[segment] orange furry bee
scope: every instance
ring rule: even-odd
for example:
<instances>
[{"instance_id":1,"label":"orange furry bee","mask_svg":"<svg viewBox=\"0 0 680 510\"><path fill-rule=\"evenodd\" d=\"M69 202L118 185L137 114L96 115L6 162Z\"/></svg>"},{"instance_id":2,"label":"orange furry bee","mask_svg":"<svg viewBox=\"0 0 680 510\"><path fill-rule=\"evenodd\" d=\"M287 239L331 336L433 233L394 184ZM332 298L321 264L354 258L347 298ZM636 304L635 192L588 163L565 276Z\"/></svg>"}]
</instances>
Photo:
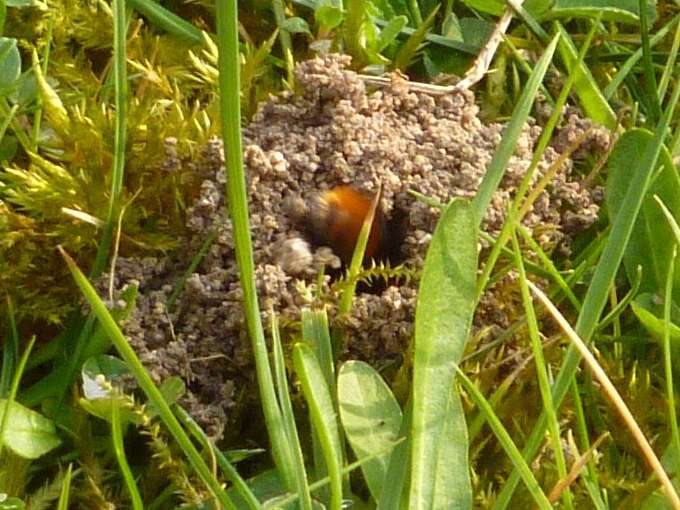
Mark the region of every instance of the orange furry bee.
<instances>
[{"instance_id":1,"label":"orange furry bee","mask_svg":"<svg viewBox=\"0 0 680 510\"><path fill-rule=\"evenodd\" d=\"M364 221L371 208L373 198L349 185L341 185L315 195L305 202L301 199L294 199L288 206L290 216L305 229L314 244L329 246L345 264L349 264ZM365 252L364 260L388 258L388 223L378 202Z\"/></svg>"}]
</instances>

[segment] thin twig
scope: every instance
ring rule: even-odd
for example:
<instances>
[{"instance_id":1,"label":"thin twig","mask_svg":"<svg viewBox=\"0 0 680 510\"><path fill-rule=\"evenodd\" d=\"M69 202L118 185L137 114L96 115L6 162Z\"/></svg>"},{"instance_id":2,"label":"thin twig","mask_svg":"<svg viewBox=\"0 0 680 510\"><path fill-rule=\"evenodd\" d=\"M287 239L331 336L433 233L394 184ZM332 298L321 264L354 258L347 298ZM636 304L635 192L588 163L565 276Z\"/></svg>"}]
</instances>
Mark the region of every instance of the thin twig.
<instances>
[{"instance_id":1,"label":"thin twig","mask_svg":"<svg viewBox=\"0 0 680 510\"><path fill-rule=\"evenodd\" d=\"M602 442L606 438L610 435L609 432L603 432L583 455L579 456L573 464L567 476L556 483L548 496L549 501L552 503L556 502L560 497L563 491L572 484L576 480L587 463L593 455L596 449Z\"/></svg>"}]
</instances>

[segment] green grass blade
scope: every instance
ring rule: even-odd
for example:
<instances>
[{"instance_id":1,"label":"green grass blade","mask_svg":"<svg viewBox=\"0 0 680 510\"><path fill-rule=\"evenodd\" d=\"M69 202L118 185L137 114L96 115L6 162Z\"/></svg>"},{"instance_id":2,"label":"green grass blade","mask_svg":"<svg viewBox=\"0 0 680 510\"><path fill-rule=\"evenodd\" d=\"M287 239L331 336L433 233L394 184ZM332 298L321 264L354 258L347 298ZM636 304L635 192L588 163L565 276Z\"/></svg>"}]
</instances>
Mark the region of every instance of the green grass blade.
<instances>
[{"instance_id":1,"label":"green grass blade","mask_svg":"<svg viewBox=\"0 0 680 510\"><path fill-rule=\"evenodd\" d=\"M240 475L224 454L214 445L210 439L201 428L187 412L180 405L174 405L173 409L180 422L191 434L196 439L208 450L214 455L220 468L225 476L233 485L234 492L240 496L250 510L256 510L261 508L261 504L251 490L246 482Z\"/></svg>"},{"instance_id":2,"label":"green grass blade","mask_svg":"<svg viewBox=\"0 0 680 510\"><path fill-rule=\"evenodd\" d=\"M303 343L299 343L294 346L293 353L294 366L301 383L302 390L309 407L309 411L314 430L319 440L330 479L330 510L341 510L343 497L342 490L342 450L335 408L331 396L331 391L325 381L325 377L311 347Z\"/></svg>"},{"instance_id":3,"label":"green grass blade","mask_svg":"<svg viewBox=\"0 0 680 510\"><path fill-rule=\"evenodd\" d=\"M19 386L19 384L25 368L27 360L34 345L36 338L37 337L33 336L23 353L12 379L12 383L9 390L7 397L4 403L4 412L0 421L0 458L2 458L2 452L5 441L5 433L10 420L10 415L15 401Z\"/></svg>"},{"instance_id":4,"label":"green grass blade","mask_svg":"<svg viewBox=\"0 0 680 510\"><path fill-rule=\"evenodd\" d=\"M339 309L340 316L347 314L351 311L352 302L356 289L356 283L355 279L361 270L364 260L365 252L375 216L381 200L382 192L381 186L373 199L371 206L364 220L354 249L350 266L348 270L347 277L352 283L344 289L340 298Z\"/></svg>"},{"instance_id":5,"label":"green grass blade","mask_svg":"<svg viewBox=\"0 0 680 510\"><path fill-rule=\"evenodd\" d=\"M608 242L605 246L585 297L576 325L576 332L585 341L589 341L598 324L600 315L608 299L609 291L614 281L647 190L650 179L661 151L671 118L680 95L680 84L677 83L666 110L656 129L652 142L648 145L640 165L633 174L625 198L626 207L621 210L614 220ZM570 346L552 389L554 406L559 406L567 392L580 361L580 356L574 347ZM545 413L542 413L523 450L524 458L532 458L542 442L544 432L547 422ZM496 510L506 508L519 481L519 473L513 472L508 479L492 508Z\"/></svg>"},{"instance_id":6,"label":"green grass blade","mask_svg":"<svg viewBox=\"0 0 680 510\"><path fill-rule=\"evenodd\" d=\"M671 77L677 60L678 52L680 49L680 25L676 25L676 27L673 42L669 54L666 66L664 68L661 79L659 83L659 97L661 102L663 102L667 89Z\"/></svg>"},{"instance_id":7,"label":"green grass blade","mask_svg":"<svg viewBox=\"0 0 680 510\"><path fill-rule=\"evenodd\" d=\"M674 268L677 255L677 243L669 262L669 266L667 275L664 304L664 332L663 339L664 365L666 384L666 396L668 404L669 419L671 431L671 447L676 451L674 456L676 462L675 469L676 477L680 470L680 433L678 427L678 422L674 394L673 379L671 339L671 312L673 285Z\"/></svg>"},{"instance_id":8,"label":"green grass blade","mask_svg":"<svg viewBox=\"0 0 680 510\"><path fill-rule=\"evenodd\" d=\"M332 389L335 385L335 368L327 315L325 309L319 310L312 310L308 308L304 308L301 312L301 320L303 341L312 348L321 367L327 386Z\"/></svg>"},{"instance_id":9,"label":"green grass blade","mask_svg":"<svg viewBox=\"0 0 680 510\"><path fill-rule=\"evenodd\" d=\"M198 45L203 44L203 38L201 30L185 20L166 9L161 5L153 0L128 0L131 6L146 17L152 24L166 31L170 34L183 39L193 44Z\"/></svg>"},{"instance_id":10,"label":"green grass blade","mask_svg":"<svg viewBox=\"0 0 680 510\"><path fill-rule=\"evenodd\" d=\"M283 425L288 438L288 443L291 450L291 464L286 468L294 470L285 476L294 481L297 493L301 500L302 510L312 510L312 504L311 495L296 423L289 391L282 344L279 332L277 316L272 312L272 344L274 368L274 373L279 404L281 409Z\"/></svg>"},{"instance_id":11,"label":"green grass blade","mask_svg":"<svg viewBox=\"0 0 680 510\"><path fill-rule=\"evenodd\" d=\"M410 508L416 509L431 508L445 500L455 508L469 508L473 502L467 463L467 430L460 400L453 383L457 364L460 360L468 336L475 304L475 283L477 263L476 219L472 205L467 202L456 200L449 205L440 218L427 253L417 299L415 325L413 389L413 415L412 428Z\"/></svg>"},{"instance_id":12,"label":"green grass blade","mask_svg":"<svg viewBox=\"0 0 680 510\"><path fill-rule=\"evenodd\" d=\"M113 71L115 106L114 144L111 183L108 214L91 271L91 277L96 277L104 270L110 252L114 229L118 212L123 182L125 163L126 129L128 92L126 65L126 41L127 21L125 0L113 0L113 11L114 36L113 45Z\"/></svg>"},{"instance_id":13,"label":"green grass blade","mask_svg":"<svg viewBox=\"0 0 680 510\"><path fill-rule=\"evenodd\" d=\"M328 388L332 388L331 397L334 401L335 391L335 370L329 330L325 311L314 311L304 308L301 315L303 340L313 351L318 362L326 384ZM312 447L314 463L314 478L318 480L328 476L323 447L317 434L312 434ZM328 499L327 489L323 488L320 494L323 501Z\"/></svg>"},{"instance_id":14,"label":"green grass blade","mask_svg":"<svg viewBox=\"0 0 680 510\"><path fill-rule=\"evenodd\" d=\"M574 88L579 97L581 105L586 115L598 123L612 130L616 128L617 121L616 116L596 82L589 69L585 64L576 68L577 54L575 46L569 34L559 22L554 22L556 33L561 36L559 47L560 56L569 74L578 72L578 75L574 83Z\"/></svg>"},{"instance_id":15,"label":"green grass blade","mask_svg":"<svg viewBox=\"0 0 680 510\"><path fill-rule=\"evenodd\" d=\"M348 475L360 467L365 463L370 461L379 456L389 453L389 451L384 451L377 454L366 457L347 465L342 468L342 475ZM277 508L289 508L288 505L298 500L299 498L298 494L291 494L276 500ZM318 493L321 488L323 488L331 483L329 476L311 483L309 487L312 492ZM394 450L405 441L401 440L397 445L393 444L389 446L389 450ZM320 508L317 497L316 508ZM345 505L346 509L348 505L346 500Z\"/></svg>"},{"instance_id":16,"label":"green grass blade","mask_svg":"<svg viewBox=\"0 0 680 510\"><path fill-rule=\"evenodd\" d=\"M69 464L63 479L59 498L57 506L57 510L68 510L69 506L69 499L72 476L72 464Z\"/></svg>"},{"instance_id":17,"label":"green grass blade","mask_svg":"<svg viewBox=\"0 0 680 510\"><path fill-rule=\"evenodd\" d=\"M517 230L525 241L536 255L547 271L548 277L555 282L568 300L574 306L575 310L580 311L581 303L556 267L552 260L532 237L525 227L518 225ZM526 258L522 257L522 262L529 271L532 271L531 266L527 264ZM539 272L537 276L542 276Z\"/></svg>"},{"instance_id":18,"label":"green grass blade","mask_svg":"<svg viewBox=\"0 0 680 510\"><path fill-rule=\"evenodd\" d=\"M539 388L543 404L543 409L546 414L550 436L550 441L556 462L558 475L562 479L566 479L567 471L557 414L552 398L547 366L543 352L543 348L537 319L527 282L527 278L521 256L521 250L515 234L512 239L515 256L515 263L519 273L519 281L522 299L527 319L528 329L536 370ZM568 486L562 495L565 508L573 508L573 496Z\"/></svg>"},{"instance_id":19,"label":"green grass blade","mask_svg":"<svg viewBox=\"0 0 680 510\"><path fill-rule=\"evenodd\" d=\"M551 510L552 506L544 493L541 489L529 466L523 458L521 453L515 444L507 431L493 411L491 406L472 381L468 379L462 371L458 370L458 376L468 393L480 410L485 416L487 421L521 477L534 500L537 506L543 510Z\"/></svg>"},{"instance_id":20,"label":"green grass blade","mask_svg":"<svg viewBox=\"0 0 680 510\"><path fill-rule=\"evenodd\" d=\"M213 228L209 233L196 254L192 259L186 270L174 285L171 293L166 302L166 308L170 311L173 307L175 302L183 290L187 280L195 271L204 258L210 248L217 237L219 232L219 228Z\"/></svg>"},{"instance_id":21,"label":"green grass blade","mask_svg":"<svg viewBox=\"0 0 680 510\"><path fill-rule=\"evenodd\" d=\"M588 433L588 426L577 383L574 378L570 387L573 400L576 420L576 429L577 435L581 442L581 452L590 449L591 445ZM587 461L586 470L581 476L587 491L596 510L607 510L608 506L604 502L602 496L602 491L599 484L597 468L592 458Z\"/></svg>"},{"instance_id":22,"label":"green grass blade","mask_svg":"<svg viewBox=\"0 0 680 510\"><path fill-rule=\"evenodd\" d=\"M120 415L120 399L114 397L111 401L111 416L112 442L115 455L117 461L124 481L130 495L132 510L143 510L144 506L137 485L135 481L126 457L123 439L123 434Z\"/></svg>"},{"instance_id":23,"label":"green grass blade","mask_svg":"<svg viewBox=\"0 0 680 510\"><path fill-rule=\"evenodd\" d=\"M293 74L293 47L290 33L284 29L283 25L286 19L284 4L282 0L272 0L272 9L278 28L278 36L280 43L282 53L286 61L287 67L287 74L288 86L292 88L294 75Z\"/></svg>"},{"instance_id":24,"label":"green grass blade","mask_svg":"<svg viewBox=\"0 0 680 510\"><path fill-rule=\"evenodd\" d=\"M651 111L648 112L650 119L650 124L655 124L661 116L661 108L656 77L652 60L651 49L649 34L649 25L647 17L646 4L647 0L639 0L640 10L640 27L643 56L643 67L645 79L646 96L651 99Z\"/></svg>"},{"instance_id":25,"label":"green grass blade","mask_svg":"<svg viewBox=\"0 0 680 510\"><path fill-rule=\"evenodd\" d=\"M6 339L3 346L2 366L0 369L0 398L6 398L10 390L15 371L19 358L19 336L17 326L13 301L9 295L6 296L7 310L7 330Z\"/></svg>"},{"instance_id":26,"label":"green grass blade","mask_svg":"<svg viewBox=\"0 0 680 510\"><path fill-rule=\"evenodd\" d=\"M96 291L71 258L62 249L62 254L67 263L77 285L97 318L109 336L116 349L127 365L141 388L156 408L161 419L186 456L189 462L205 485L225 508L236 509L224 491L219 481L213 477L210 470L193 444L180 425L162 394L153 382L125 337Z\"/></svg>"},{"instance_id":27,"label":"green grass blade","mask_svg":"<svg viewBox=\"0 0 680 510\"><path fill-rule=\"evenodd\" d=\"M554 130L560 118L572 87L579 76L579 72L573 72L568 78L556 102L555 107L538 141L529 167L525 173L510 206L507 217L497 241L493 246L491 252L487 258L482 274L479 279L477 290L477 298L480 298L488 283L492 272L502 249L510 238L531 203L533 192L525 199L533 180L532 178L545 150L550 142ZM574 67L580 69L595 32L593 28L589 33L580 51ZM551 173L549 172L539 181L539 185ZM566 153L559 157L566 158Z\"/></svg>"},{"instance_id":28,"label":"green grass blade","mask_svg":"<svg viewBox=\"0 0 680 510\"><path fill-rule=\"evenodd\" d=\"M642 48L639 48L621 65L618 71L603 90L603 94L606 99L610 99L615 93L618 88L635 67L642 57L643 53ZM680 15L675 15L667 24L657 31L657 33L650 38L650 46L652 47L663 40L670 31L680 20Z\"/></svg>"},{"instance_id":29,"label":"green grass blade","mask_svg":"<svg viewBox=\"0 0 680 510\"><path fill-rule=\"evenodd\" d=\"M348 361L341 366L338 377L338 397L340 416L344 431L357 459L375 455L386 450L397 441L402 417L401 409L392 392L378 372L369 365L360 361ZM365 463L361 467L365 479L372 496L377 502L383 489L383 481L387 472L390 455L390 451Z\"/></svg>"},{"instance_id":30,"label":"green grass blade","mask_svg":"<svg viewBox=\"0 0 680 510\"><path fill-rule=\"evenodd\" d=\"M218 0L216 4L220 105L225 158L227 171L226 192L229 208L229 219L233 226L236 258L239 269L239 276L244 298L244 312L254 355L258 382L266 424L272 447L272 455L283 476L294 471L287 438L283 428L281 412L277 402L269 361L256 291L254 265L250 232L241 133L240 88L240 60L238 42L238 10L236 0ZM288 490L295 490L295 480L283 478Z\"/></svg>"},{"instance_id":31,"label":"green grass blade","mask_svg":"<svg viewBox=\"0 0 680 510\"><path fill-rule=\"evenodd\" d=\"M495 153L474 200L474 206L478 224L480 224L489 205L493 195L501 181L508 162L514 152L516 143L522 130L531 109L536 93L551 62L559 37L555 36L548 46L534 69L514 110L510 121L504 129L503 137Z\"/></svg>"},{"instance_id":32,"label":"green grass blade","mask_svg":"<svg viewBox=\"0 0 680 510\"><path fill-rule=\"evenodd\" d=\"M412 33L396 55L392 67L399 70L406 70L412 63L425 40L432 24L439 9L439 5L437 5L423 22L418 22L418 28Z\"/></svg>"}]
</instances>

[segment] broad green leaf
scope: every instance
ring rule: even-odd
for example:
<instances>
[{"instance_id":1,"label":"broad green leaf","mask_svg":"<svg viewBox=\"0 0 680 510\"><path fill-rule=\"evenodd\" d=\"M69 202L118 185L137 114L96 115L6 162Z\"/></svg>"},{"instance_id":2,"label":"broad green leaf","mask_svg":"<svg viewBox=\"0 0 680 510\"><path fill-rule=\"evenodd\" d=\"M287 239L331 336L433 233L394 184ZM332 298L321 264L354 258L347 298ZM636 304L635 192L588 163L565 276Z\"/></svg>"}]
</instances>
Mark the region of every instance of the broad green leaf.
<instances>
[{"instance_id":1,"label":"broad green leaf","mask_svg":"<svg viewBox=\"0 0 680 510\"><path fill-rule=\"evenodd\" d=\"M546 18L561 18L590 17L595 18L602 15L602 20L633 24L636 24L640 22L639 0L555 0L553 7L546 12ZM656 17L656 11L653 3L647 2L647 16L650 22L653 22Z\"/></svg>"},{"instance_id":2,"label":"broad green leaf","mask_svg":"<svg viewBox=\"0 0 680 510\"><path fill-rule=\"evenodd\" d=\"M247 480L248 486L260 501L266 501L285 493L285 488L277 469L271 469L262 472L254 477ZM232 498L237 508L247 508L247 503L238 493L233 486L227 490L228 495Z\"/></svg>"},{"instance_id":3,"label":"broad green leaf","mask_svg":"<svg viewBox=\"0 0 680 510\"><path fill-rule=\"evenodd\" d=\"M642 266L641 292L661 292L665 285L666 273L675 242L675 236L653 195L657 195L676 218L680 217L680 177L667 149L662 147L659 162L661 169L653 177L633 229L624 257L624 266L630 283L635 280L638 266ZM620 137L609 158L606 196L610 219L612 223L622 207L626 207L625 198L632 173L640 165L646 149L653 141L653 133L643 129L634 129L627 132ZM674 282L674 295L677 301L680 294L680 271L675 271Z\"/></svg>"},{"instance_id":4,"label":"broad green leaf","mask_svg":"<svg viewBox=\"0 0 680 510\"><path fill-rule=\"evenodd\" d=\"M402 417L401 409L390 389L380 375L369 365L360 361L348 361L340 368L338 378L338 400L340 416L346 436L358 460L382 452L388 452L363 464L361 468L373 498L378 501L382 490L382 484L386 474L390 456L388 449L397 441Z\"/></svg>"},{"instance_id":5,"label":"broad green leaf","mask_svg":"<svg viewBox=\"0 0 680 510\"><path fill-rule=\"evenodd\" d=\"M10 412L4 434L4 445L17 455L27 459L36 459L49 452L60 444L53 421L34 411L23 406L17 402L13 402L10 407ZM7 408L7 400L0 398L0 423Z\"/></svg>"},{"instance_id":6,"label":"broad green leaf","mask_svg":"<svg viewBox=\"0 0 680 510\"><path fill-rule=\"evenodd\" d=\"M13 89L8 97L11 102L19 105L25 107L36 101L39 97L38 86L33 71L29 69L29 70L22 73L19 78L15 81Z\"/></svg>"},{"instance_id":7,"label":"broad green leaf","mask_svg":"<svg viewBox=\"0 0 680 510\"><path fill-rule=\"evenodd\" d=\"M311 33L308 25L306 21L299 17L292 17L285 19L281 25L281 29L285 30L291 33Z\"/></svg>"},{"instance_id":8,"label":"broad green leaf","mask_svg":"<svg viewBox=\"0 0 680 510\"><path fill-rule=\"evenodd\" d=\"M644 498L639 507L640 510L672 510L673 506L664 492L662 488L657 488L653 493ZM671 442L666 448L661 459L662 463L668 472L672 473L676 466L678 461L677 456ZM677 486L677 481L675 483Z\"/></svg>"},{"instance_id":9,"label":"broad green leaf","mask_svg":"<svg viewBox=\"0 0 680 510\"><path fill-rule=\"evenodd\" d=\"M448 37L455 40L463 41L463 35L462 30L458 16L453 12L449 12L442 23L442 27L441 31L443 36Z\"/></svg>"},{"instance_id":10,"label":"broad green leaf","mask_svg":"<svg viewBox=\"0 0 680 510\"><path fill-rule=\"evenodd\" d=\"M477 52L483 47L494 28L494 24L481 19L467 17L459 20L452 14L444 23L443 30L448 38L459 41L467 47L474 48ZM472 59L470 55L441 46L429 45L424 52L424 64L429 75L433 77L443 73L459 75L463 75L470 65Z\"/></svg>"},{"instance_id":11,"label":"broad green leaf","mask_svg":"<svg viewBox=\"0 0 680 510\"><path fill-rule=\"evenodd\" d=\"M436 228L426 256L416 307L413 382L413 402L410 507L415 509L436 508L471 508L472 494L468 470L467 443L467 428L458 393L454 384L454 378L469 332L475 305L477 258L476 220L473 205L456 199L445 210Z\"/></svg>"},{"instance_id":12,"label":"broad green leaf","mask_svg":"<svg viewBox=\"0 0 680 510\"><path fill-rule=\"evenodd\" d=\"M382 491L378 501L376 510L405 510L408 508L409 470L409 464L411 444L410 439L410 427L412 420L413 401L410 397L405 407L398 435L406 440L400 442L392 451L383 483Z\"/></svg>"},{"instance_id":13,"label":"broad green leaf","mask_svg":"<svg viewBox=\"0 0 680 510\"><path fill-rule=\"evenodd\" d=\"M18 149L18 142L16 137L11 135L6 134L0 141L0 162L11 161L14 157Z\"/></svg>"},{"instance_id":14,"label":"broad green leaf","mask_svg":"<svg viewBox=\"0 0 680 510\"><path fill-rule=\"evenodd\" d=\"M317 9L315 10L314 15L316 22L324 29L330 30L338 26L342 23L344 16L343 11L337 7L329 5L322 5Z\"/></svg>"},{"instance_id":15,"label":"broad green leaf","mask_svg":"<svg viewBox=\"0 0 680 510\"><path fill-rule=\"evenodd\" d=\"M6 0L6 5L9 7L29 7L36 4L36 0Z\"/></svg>"},{"instance_id":16,"label":"broad green leaf","mask_svg":"<svg viewBox=\"0 0 680 510\"><path fill-rule=\"evenodd\" d=\"M5 95L10 89L14 83L19 78L21 71L21 60L16 39L10 38L0 37L0 95Z\"/></svg>"}]
</instances>

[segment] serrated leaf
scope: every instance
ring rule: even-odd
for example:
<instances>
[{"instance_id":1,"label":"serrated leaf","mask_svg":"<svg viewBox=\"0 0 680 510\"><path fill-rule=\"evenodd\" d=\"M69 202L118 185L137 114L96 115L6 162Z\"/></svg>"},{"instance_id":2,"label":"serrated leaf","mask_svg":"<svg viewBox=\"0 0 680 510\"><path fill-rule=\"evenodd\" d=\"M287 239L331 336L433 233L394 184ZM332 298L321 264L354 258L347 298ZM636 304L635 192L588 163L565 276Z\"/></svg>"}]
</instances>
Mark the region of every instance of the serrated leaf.
<instances>
[{"instance_id":1,"label":"serrated leaf","mask_svg":"<svg viewBox=\"0 0 680 510\"><path fill-rule=\"evenodd\" d=\"M163 381L159 388L161 393L169 405L176 403L186 392L186 386L183 380L177 376L172 376ZM157 406L152 402L148 404L147 409L149 416L154 416L158 414Z\"/></svg>"},{"instance_id":2,"label":"serrated leaf","mask_svg":"<svg viewBox=\"0 0 680 510\"><path fill-rule=\"evenodd\" d=\"M57 435L54 423L39 413L27 408L16 402L12 402L3 438L4 446L20 457L28 459L36 459L47 453L58 446L61 441ZM0 422L4 419L7 403L7 399L0 399Z\"/></svg>"},{"instance_id":3,"label":"serrated leaf","mask_svg":"<svg viewBox=\"0 0 680 510\"><path fill-rule=\"evenodd\" d=\"M437 6L409 37L397 54L392 65L395 69L404 70L411 65L415 57L420 50L422 45L425 43L427 35L435 19L439 6Z\"/></svg>"},{"instance_id":4,"label":"serrated leaf","mask_svg":"<svg viewBox=\"0 0 680 510\"><path fill-rule=\"evenodd\" d=\"M405 16L396 16L389 21L382 29L376 44L375 51L380 52L394 42L401 31L405 27L408 22L408 18Z\"/></svg>"}]
</instances>

